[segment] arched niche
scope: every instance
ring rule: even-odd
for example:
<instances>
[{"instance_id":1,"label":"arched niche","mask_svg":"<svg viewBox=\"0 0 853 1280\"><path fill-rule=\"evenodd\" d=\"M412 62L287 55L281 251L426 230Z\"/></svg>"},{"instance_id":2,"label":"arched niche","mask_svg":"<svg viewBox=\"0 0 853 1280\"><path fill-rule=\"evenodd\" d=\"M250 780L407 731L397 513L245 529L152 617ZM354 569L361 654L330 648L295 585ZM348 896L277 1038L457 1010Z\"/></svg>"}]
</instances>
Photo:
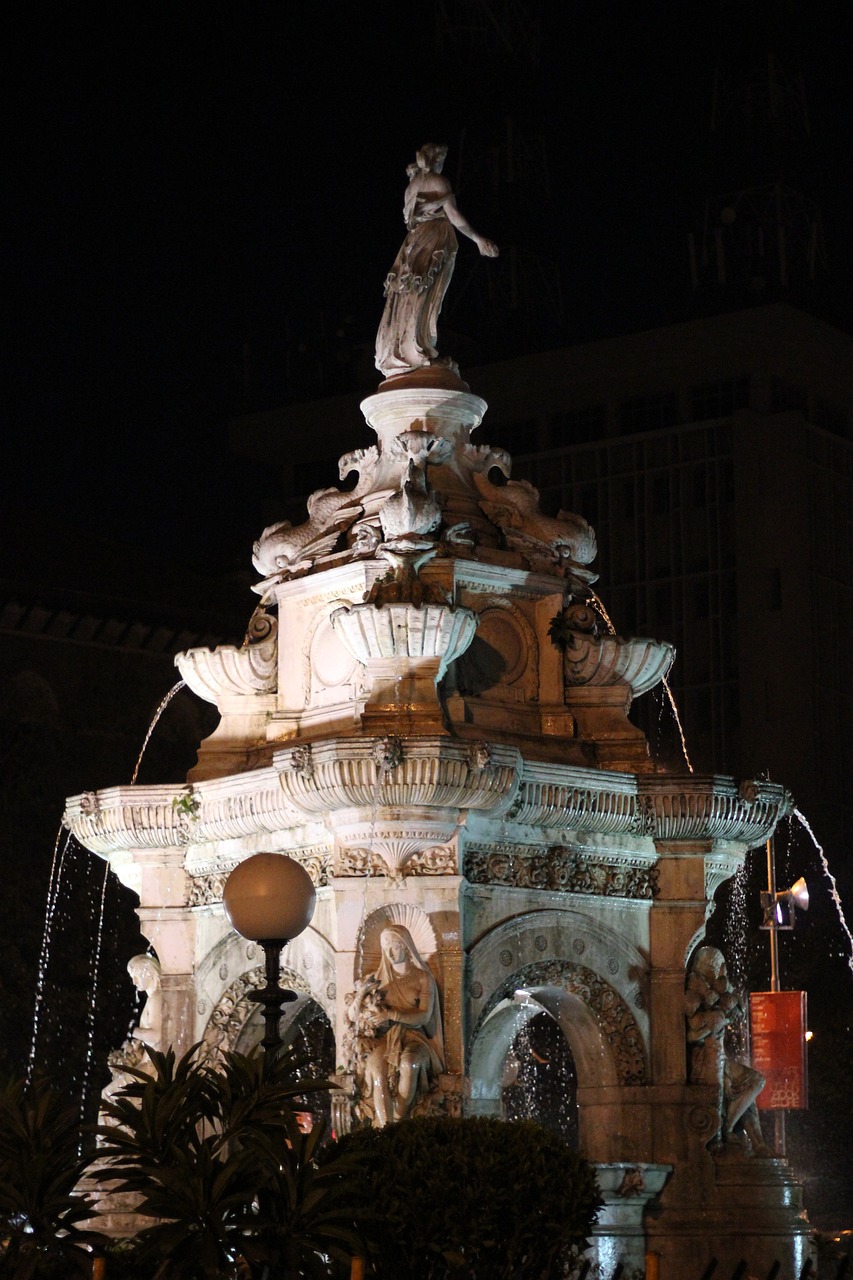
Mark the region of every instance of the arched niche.
<instances>
[{"instance_id":1,"label":"arched niche","mask_svg":"<svg viewBox=\"0 0 853 1280\"><path fill-rule=\"evenodd\" d=\"M575 1063L579 1088L642 1084L647 1076L645 1044L639 1028L629 1008L610 984L583 966L566 961L552 960L530 965L510 975L493 994L475 1028L470 1047L469 1070L473 1111L499 1114L504 1063L512 1042L524 1024L544 1008L561 1027Z\"/></svg>"},{"instance_id":2,"label":"arched niche","mask_svg":"<svg viewBox=\"0 0 853 1280\"><path fill-rule=\"evenodd\" d=\"M306 989L300 975L285 967L279 972L282 986L296 992L297 998L284 1006L279 1026L284 1049L292 1048L297 1059L302 1061L299 1078L332 1078L336 1068L336 1048L333 1026L325 1011ZM247 1055L256 1050L264 1034L264 1022L261 1008L249 995L250 990L266 985L264 966L256 966L229 985L212 1011L203 1035L201 1053L204 1058L215 1061L224 1053L232 1051ZM297 1108L312 1113L314 1121L330 1119L329 1094L318 1090L296 1101Z\"/></svg>"},{"instance_id":3,"label":"arched niche","mask_svg":"<svg viewBox=\"0 0 853 1280\"><path fill-rule=\"evenodd\" d=\"M229 930L209 949L195 970L196 1020L196 1039L209 1038L213 1016L221 1017L229 1005L243 1000L246 990L253 986L263 986L263 952L260 946ZM330 1024L334 1025L336 998L335 956L329 941L313 927L309 927L297 938L289 942L282 955L281 983L301 996L311 997L323 1012ZM251 1013L253 1003L247 999L240 1009ZM234 1048L237 1040L229 1033L229 1047ZM261 975L259 982L249 977Z\"/></svg>"},{"instance_id":4,"label":"arched niche","mask_svg":"<svg viewBox=\"0 0 853 1280\"><path fill-rule=\"evenodd\" d=\"M478 612L477 633L467 650L456 661L454 668L455 685L463 696L486 696L488 700L496 699L516 702L520 691L525 701L537 695L539 654L536 634L523 612L512 600L501 596L490 596ZM476 605L466 598L470 608Z\"/></svg>"},{"instance_id":5,"label":"arched niche","mask_svg":"<svg viewBox=\"0 0 853 1280\"><path fill-rule=\"evenodd\" d=\"M211 1010L201 1037L203 1058L217 1059L223 1053L235 1051L246 1053L260 1041L262 1034L262 1020L258 1006L251 998L250 991L265 986L265 969L262 963L245 971L227 986ZM286 966L280 968L280 982L283 987L296 993L297 999L285 1006L280 1026L285 1044L292 1038L291 1027L297 1028L300 1011L311 999L310 991L302 976Z\"/></svg>"},{"instance_id":6,"label":"arched niche","mask_svg":"<svg viewBox=\"0 0 853 1280\"><path fill-rule=\"evenodd\" d=\"M402 925L407 929L419 954L433 971L436 977L440 978L440 967L437 962L437 941L434 927L428 914L418 905L399 902L385 904L366 915L359 931L354 977L361 978L377 969L381 956L380 938L383 930L390 925Z\"/></svg>"},{"instance_id":7,"label":"arched niche","mask_svg":"<svg viewBox=\"0 0 853 1280\"><path fill-rule=\"evenodd\" d=\"M585 990L603 992L602 982L625 1008L637 1028L645 1056L648 1037L648 1015L647 1008L649 969L647 956L633 937L645 935L645 912L640 920L642 904L632 904L627 912L617 911L613 922L625 926L619 929L601 919L598 900L592 898L589 910L574 906L525 912L502 921L482 937L470 951L466 971L466 1020L468 1027L478 1027L496 1003L495 993L500 990L511 996L516 988L527 985L517 978L522 969L545 962L565 966L567 973L585 971L591 975ZM567 986L558 976L556 986Z\"/></svg>"}]
</instances>

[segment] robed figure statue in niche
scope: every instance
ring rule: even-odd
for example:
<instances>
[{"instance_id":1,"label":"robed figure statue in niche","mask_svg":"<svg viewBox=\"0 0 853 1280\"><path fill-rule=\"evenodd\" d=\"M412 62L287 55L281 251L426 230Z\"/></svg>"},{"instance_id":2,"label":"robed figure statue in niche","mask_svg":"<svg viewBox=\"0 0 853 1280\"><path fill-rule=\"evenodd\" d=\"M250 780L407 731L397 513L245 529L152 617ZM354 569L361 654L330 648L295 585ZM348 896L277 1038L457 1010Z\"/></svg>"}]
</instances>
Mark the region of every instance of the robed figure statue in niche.
<instances>
[{"instance_id":1,"label":"robed figure statue in niche","mask_svg":"<svg viewBox=\"0 0 853 1280\"><path fill-rule=\"evenodd\" d=\"M455 363L448 358L440 359L437 348L437 321L452 274L458 245L454 228L474 241L483 256L496 257L499 251L496 245L475 232L457 207L450 184L441 173L448 147L427 143L417 153L416 164L408 166L409 185L406 191L403 210L407 234L385 282L386 303L376 342L376 366L388 379L433 365L443 366L456 372Z\"/></svg>"},{"instance_id":2,"label":"robed figure statue in niche","mask_svg":"<svg viewBox=\"0 0 853 1280\"><path fill-rule=\"evenodd\" d=\"M395 923L384 928L380 938L381 956L377 969L357 984L347 1013L354 1030L351 1042L353 1072L375 1128L406 1117L419 1096L436 1085L438 1076L445 1068L441 1018L437 984L426 962L420 955L408 929Z\"/></svg>"}]
</instances>

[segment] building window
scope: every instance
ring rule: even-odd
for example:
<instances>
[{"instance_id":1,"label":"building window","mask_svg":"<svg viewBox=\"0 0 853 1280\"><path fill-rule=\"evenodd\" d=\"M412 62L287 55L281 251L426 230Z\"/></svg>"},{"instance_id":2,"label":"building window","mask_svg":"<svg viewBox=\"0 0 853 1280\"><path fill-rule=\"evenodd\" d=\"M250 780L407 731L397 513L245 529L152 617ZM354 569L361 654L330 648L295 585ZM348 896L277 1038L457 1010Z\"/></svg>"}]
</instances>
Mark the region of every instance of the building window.
<instances>
[{"instance_id":1,"label":"building window","mask_svg":"<svg viewBox=\"0 0 853 1280\"><path fill-rule=\"evenodd\" d=\"M738 409L748 408L749 402L749 378L743 377L704 384L691 388L691 412L692 420L699 421L716 418L729 417Z\"/></svg>"},{"instance_id":2,"label":"building window","mask_svg":"<svg viewBox=\"0 0 853 1280\"><path fill-rule=\"evenodd\" d=\"M807 408L807 395L804 389L788 382L783 378L774 377L771 381L771 412L797 411L806 412Z\"/></svg>"},{"instance_id":3,"label":"building window","mask_svg":"<svg viewBox=\"0 0 853 1280\"><path fill-rule=\"evenodd\" d=\"M621 403L619 410L620 432L624 434L657 430L675 425L677 418L677 401L674 391L660 395L635 397Z\"/></svg>"},{"instance_id":4,"label":"building window","mask_svg":"<svg viewBox=\"0 0 853 1280\"><path fill-rule=\"evenodd\" d=\"M579 443L591 442L606 435L607 419L606 405L596 405L584 408L568 410L552 414L548 424L548 447L564 447Z\"/></svg>"}]
</instances>

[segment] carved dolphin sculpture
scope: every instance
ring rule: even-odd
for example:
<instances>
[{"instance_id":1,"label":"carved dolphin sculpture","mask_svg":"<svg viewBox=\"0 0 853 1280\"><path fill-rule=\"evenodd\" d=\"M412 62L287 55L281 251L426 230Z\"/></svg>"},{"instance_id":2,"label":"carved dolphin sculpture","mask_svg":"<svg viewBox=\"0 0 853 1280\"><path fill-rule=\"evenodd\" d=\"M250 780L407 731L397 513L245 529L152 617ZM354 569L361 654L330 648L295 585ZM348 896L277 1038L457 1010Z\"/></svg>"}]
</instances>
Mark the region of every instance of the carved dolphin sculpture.
<instances>
[{"instance_id":1,"label":"carved dolphin sculpture","mask_svg":"<svg viewBox=\"0 0 853 1280\"><path fill-rule=\"evenodd\" d=\"M351 525L363 511L362 505L353 502L352 494L333 488L315 491L307 500L309 520L295 527L288 521L279 522L265 529L260 538L254 545L253 564L267 578L284 578L297 576L308 571L317 559L331 552L342 531Z\"/></svg>"},{"instance_id":2,"label":"carved dolphin sculpture","mask_svg":"<svg viewBox=\"0 0 853 1280\"><path fill-rule=\"evenodd\" d=\"M597 550L595 533L586 520L577 514L561 511L556 518L544 515L539 509L539 492L527 481L511 481L501 486L493 484L483 472L473 472L472 477L481 496L480 507L492 522L501 528L508 546L520 551L528 558L545 559L561 565L571 565L577 570L593 561ZM593 580L589 572L581 569L578 575L588 581Z\"/></svg>"}]
</instances>

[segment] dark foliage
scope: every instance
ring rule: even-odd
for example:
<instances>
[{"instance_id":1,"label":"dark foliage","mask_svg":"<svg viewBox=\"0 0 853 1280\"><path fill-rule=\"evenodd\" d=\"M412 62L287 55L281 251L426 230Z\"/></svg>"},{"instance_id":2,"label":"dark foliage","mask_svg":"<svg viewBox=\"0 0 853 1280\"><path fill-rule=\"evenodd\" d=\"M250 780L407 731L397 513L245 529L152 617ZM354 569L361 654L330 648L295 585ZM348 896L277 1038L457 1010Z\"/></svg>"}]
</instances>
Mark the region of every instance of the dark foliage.
<instances>
[{"instance_id":1,"label":"dark foliage","mask_svg":"<svg viewBox=\"0 0 853 1280\"><path fill-rule=\"evenodd\" d=\"M333 1158L357 1156L368 1161L368 1176L362 1188L363 1205L376 1213L375 1274L383 1280L446 1280L553 1280L583 1249L601 1202L592 1168L557 1137L532 1121L508 1122L482 1117L459 1120L447 1118L415 1118L381 1130L363 1129L344 1137L329 1150Z\"/></svg>"},{"instance_id":2,"label":"dark foliage","mask_svg":"<svg viewBox=\"0 0 853 1280\"><path fill-rule=\"evenodd\" d=\"M289 1101L326 1084L304 1081L299 1062L287 1053L271 1064L263 1057L229 1053L219 1065L199 1062L194 1049L178 1061L173 1052L149 1051L154 1075L133 1071L134 1080L104 1106L109 1123L101 1129L101 1158L111 1158L120 1189L140 1196L139 1212L158 1220L137 1235L132 1263L149 1262L157 1280L211 1280L238 1275L238 1267L287 1279L332 1277L365 1247L355 1228L351 1189L358 1185L359 1161L356 1154L338 1155L318 1166L316 1159L323 1131L301 1134Z\"/></svg>"},{"instance_id":3,"label":"dark foliage","mask_svg":"<svg viewBox=\"0 0 853 1280\"><path fill-rule=\"evenodd\" d=\"M101 1240L97 1233L82 1229L80 1224L93 1214L88 1196L74 1192L89 1162L79 1155L79 1129L77 1109L66 1104L47 1080L35 1080L29 1087L21 1081L7 1086L0 1094L0 1277L10 1280L29 1280L33 1277L89 1275L91 1262L88 1246Z\"/></svg>"}]
</instances>

